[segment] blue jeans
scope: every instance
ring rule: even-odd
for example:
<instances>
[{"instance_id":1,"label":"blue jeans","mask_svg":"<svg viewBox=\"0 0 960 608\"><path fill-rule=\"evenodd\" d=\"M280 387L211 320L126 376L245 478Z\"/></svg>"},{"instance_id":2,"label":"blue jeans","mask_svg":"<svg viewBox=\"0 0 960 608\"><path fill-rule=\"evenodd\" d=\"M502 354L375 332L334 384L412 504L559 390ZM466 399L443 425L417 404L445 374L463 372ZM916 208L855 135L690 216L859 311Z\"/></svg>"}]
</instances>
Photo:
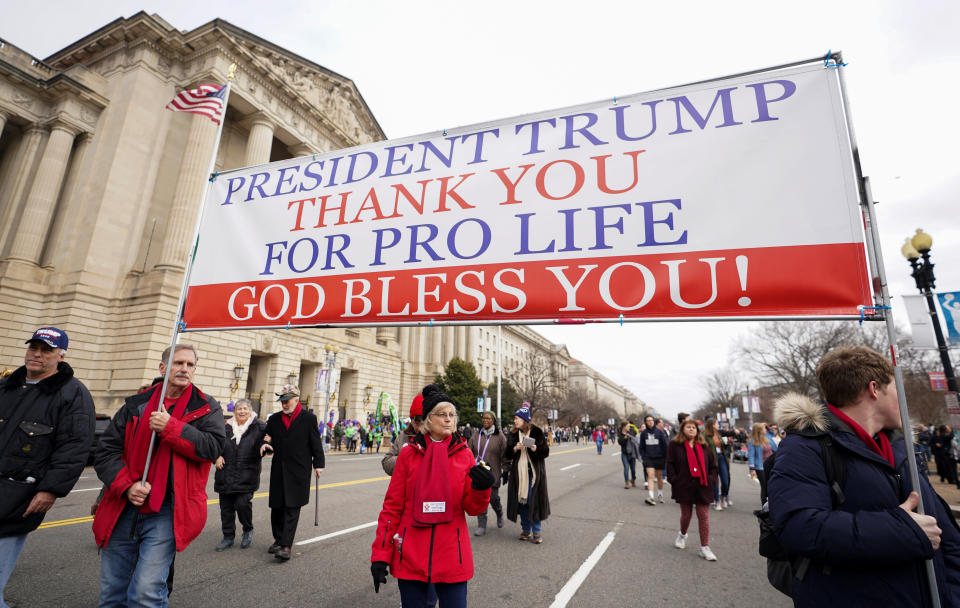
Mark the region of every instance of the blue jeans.
<instances>
[{"instance_id":1,"label":"blue jeans","mask_svg":"<svg viewBox=\"0 0 960 608\"><path fill-rule=\"evenodd\" d=\"M603 442L599 437L596 441L597 453L600 454L602 453Z\"/></svg>"},{"instance_id":2,"label":"blue jeans","mask_svg":"<svg viewBox=\"0 0 960 608\"><path fill-rule=\"evenodd\" d=\"M398 579L398 585L401 597L402 608L427 608L436 605L439 597L441 608L466 608L467 582L451 583L428 583L416 580Z\"/></svg>"},{"instance_id":3,"label":"blue jeans","mask_svg":"<svg viewBox=\"0 0 960 608\"><path fill-rule=\"evenodd\" d=\"M629 456L624 452L621 452L621 461L623 466L625 482L636 481L636 459Z\"/></svg>"},{"instance_id":4,"label":"blue jeans","mask_svg":"<svg viewBox=\"0 0 960 608\"><path fill-rule=\"evenodd\" d=\"M719 501L721 496L725 498L729 495L730 479L729 469L726 459L718 455L719 483L714 486L714 497L715 501Z\"/></svg>"},{"instance_id":5,"label":"blue jeans","mask_svg":"<svg viewBox=\"0 0 960 608\"><path fill-rule=\"evenodd\" d=\"M3 594L6 584L14 569L26 540L27 534L4 537L0 538L0 608L9 608L4 599Z\"/></svg>"},{"instance_id":6,"label":"blue jeans","mask_svg":"<svg viewBox=\"0 0 960 608\"><path fill-rule=\"evenodd\" d=\"M525 504L518 504L518 512L521 522L521 527L523 532L531 532L538 535L541 534L542 526L541 521L534 521L529 516L530 509L529 502L532 498L532 478L528 484L528 502Z\"/></svg>"},{"instance_id":7,"label":"blue jeans","mask_svg":"<svg viewBox=\"0 0 960 608\"><path fill-rule=\"evenodd\" d=\"M101 552L100 592L99 607L166 607L168 596L167 580L176 549L174 536L172 504L165 502L158 513L142 515L134 505L128 504L120 516L107 544Z\"/></svg>"}]
</instances>

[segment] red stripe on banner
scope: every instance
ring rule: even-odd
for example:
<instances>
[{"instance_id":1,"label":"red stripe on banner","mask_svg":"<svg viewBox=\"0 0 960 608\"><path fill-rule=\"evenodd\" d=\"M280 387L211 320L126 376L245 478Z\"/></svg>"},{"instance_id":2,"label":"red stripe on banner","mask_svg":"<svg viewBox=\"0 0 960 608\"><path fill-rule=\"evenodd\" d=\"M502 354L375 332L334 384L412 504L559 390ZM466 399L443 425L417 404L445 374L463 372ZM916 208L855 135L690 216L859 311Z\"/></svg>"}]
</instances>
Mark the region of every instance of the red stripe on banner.
<instances>
[{"instance_id":1,"label":"red stripe on banner","mask_svg":"<svg viewBox=\"0 0 960 608\"><path fill-rule=\"evenodd\" d=\"M871 306L869 276L862 243L850 243L543 261L423 268L393 271L193 286L188 289L184 318L189 329L357 323L374 324L438 321L473 322L523 320L550 320L629 319L684 317L797 316L859 315L858 305Z\"/></svg>"}]
</instances>

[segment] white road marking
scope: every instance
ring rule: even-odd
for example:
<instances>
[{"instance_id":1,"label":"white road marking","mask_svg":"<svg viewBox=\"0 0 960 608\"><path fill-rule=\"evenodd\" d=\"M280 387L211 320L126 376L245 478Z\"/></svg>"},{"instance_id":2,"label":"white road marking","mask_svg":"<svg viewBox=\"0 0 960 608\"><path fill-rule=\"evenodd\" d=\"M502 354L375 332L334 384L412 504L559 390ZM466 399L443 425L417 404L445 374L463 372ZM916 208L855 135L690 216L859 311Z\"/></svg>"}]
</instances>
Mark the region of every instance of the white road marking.
<instances>
[{"instance_id":1,"label":"white road marking","mask_svg":"<svg viewBox=\"0 0 960 608\"><path fill-rule=\"evenodd\" d=\"M619 521L615 526L613 530L606 535L586 560L567 582L556 596L549 608L565 608L569 602L613 541L617 532L624 523Z\"/></svg>"},{"instance_id":2,"label":"white road marking","mask_svg":"<svg viewBox=\"0 0 960 608\"><path fill-rule=\"evenodd\" d=\"M611 453L610 456L618 456L622 453L619 451L615 453Z\"/></svg>"},{"instance_id":3,"label":"white road marking","mask_svg":"<svg viewBox=\"0 0 960 608\"><path fill-rule=\"evenodd\" d=\"M559 469L560 471L564 471L577 467L581 466L580 462L576 464L570 465L566 467Z\"/></svg>"},{"instance_id":4,"label":"white road marking","mask_svg":"<svg viewBox=\"0 0 960 608\"><path fill-rule=\"evenodd\" d=\"M371 527L376 526L378 522L376 521L366 523L356 526L316 537L295 543L295 545L299 546L321 541L330 538L349 533Z\"/></svg>"},{"instance_id":5,"label":"white road marking","mask_svg":"<svg viewBox=\"0 0 960 608\"><path fill-rule=\"evenodd\" d=\"M78 492L97 491L98 491L102 488L98 487L97 488L81 489L74 489L69 492L71 493Z\"/></svg>"}]
</instances>

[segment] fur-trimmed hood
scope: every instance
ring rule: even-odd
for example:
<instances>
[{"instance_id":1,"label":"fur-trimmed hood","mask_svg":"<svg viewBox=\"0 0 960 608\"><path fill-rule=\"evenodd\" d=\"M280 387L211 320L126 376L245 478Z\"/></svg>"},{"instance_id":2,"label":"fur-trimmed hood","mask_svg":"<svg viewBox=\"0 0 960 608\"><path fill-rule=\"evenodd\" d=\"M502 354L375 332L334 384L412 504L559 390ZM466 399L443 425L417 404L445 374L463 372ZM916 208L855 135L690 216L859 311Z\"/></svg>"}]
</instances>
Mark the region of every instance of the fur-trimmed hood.
<instances>
[{"instance_id":1,"label":"fur-trimmed hood","mask_svg":"<svg viewBox=\"0 0 960 608\"><path fill-rule=\"evenodd\" d=\"M830 428L829 411L825 406L815 403L810 397L794 392L785 394L776 400L774 408L774 419L780 428L788 432L805 432L826 433Z\"/></svg>"}]
</instances>

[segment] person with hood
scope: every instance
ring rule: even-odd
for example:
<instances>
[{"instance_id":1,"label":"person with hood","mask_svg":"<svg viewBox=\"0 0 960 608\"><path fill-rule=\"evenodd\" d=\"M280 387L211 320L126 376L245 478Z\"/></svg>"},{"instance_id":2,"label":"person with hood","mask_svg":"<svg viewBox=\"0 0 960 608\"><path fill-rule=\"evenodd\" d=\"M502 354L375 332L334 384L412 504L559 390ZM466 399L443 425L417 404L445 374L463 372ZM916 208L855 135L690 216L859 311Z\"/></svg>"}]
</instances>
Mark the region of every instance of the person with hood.
<instances>
[{"instance_id":1,"label":"person with hood","mask_svg":"<svg viewBox=\"0 0 960 608\"><path fill-rule=\"evenodd\" d=\"M193 384L198 358L194 346L180 343L162 352L159 368L160 375L166 375L169 360L169 375L163 395L163 381L129 398L114 416L101 437L94 464L97 475L106 487L95 514L92 528L101 557L99 606L160 606L166 604L169 589L168 580L175 553L184 550L202 531L207 518L206 485L212 463L222 453L225 436L225 425L220 404ZM150 470L144 473L148 452L153 447Z\"/></svg>"},{"instance_id":2,"label":"person with hood","mask_svg":"<svg viewBox=\"0 0 960 608\"><path fill-rule=\"evenodd\" d=\"M65 360L69 340L65 331L53 327L41 327L27 341L23 365L0 380L0 485L0 606L4 606L3 591L21 553L28 534L38 527L57 499L67 496L81 475L89 454L94 432L94 406L90 393Z\"/></svg>"},{"instance_id":3,"label":"person with hood","mask_svg":"<svg viewBox=\"0 0 960 608\"><path fill-rule=\"evenodd\" d=\"M531 412L529 403L525 402L514 414L514 430L507 435L506 457L510 460L510 470L507 494L507 518L514 523L520 515L522 531L519 540L530 540L535 544L542 544L542 522L550 516L550 510L545 460L549 455L549 448L543 431L531 422Z\"/></svg>"},{"instance_id":4,"label":"person with hood","mask_svg":"<svg viewBox=\"0 0 960 608\"><path fill-rule=\"evenodd\" d=\"M924 560L932 560L941 606L960 606L960 534L945 505L925 477L920 477L920 488L911 486L893 366L883 355L865 346L835 348L821 359L815 371L827 405L818 405L805 395L789 394L779 399L775 407L776 420L788 433L779 446L768 481L769 511L778 540L789 554L809 560L801 576L792 579L792 595L795 606L872 606L925 607L931 605L931 589L926 576ZM824 450L831 449L831 462L838 458L843 468L842 498L836 504L827 480ZM921 494L926 515L915 513Z\"/></svg>"},{"instance_id":5,"label":"person with hood","mask_svg":"<svg viewBox=\"0 0 960 608\"><path fill-rule=\"evenodd\" d=\"M647 415L644 419L644 427L639 436L640 455L645 471L647 479L648 496L645 500L646 504L653 506L658 502L664 503L663 494L664 473L668 442L668 437L665 431L656 426L656 421L653 416ZM656 499L654 493L656 485Z\"/></svg>"},{"instance_id":6,"label":"person with hood","mask_svg":"<svg viewBox=\"0 0 960 608\"><path fill-rule=\"evenodd\" d=\"M216 550L223 551L234 545L237 518L242 527L241 549L251 546L253 534L252 503L253 494L259 489L262 457L259 452L266 433L266 423L258 419L249 399L238 399L234 407L234 417L226 421L226 439L223 452L214 463L216 468L214 490L218 493L223 537Z\"/></svg>"},{"instance_id":7,"label":"person with hood","mask_svg":"<svg viewBox=\"0 0 960 608\"><path fill-rule=\"evenodd\" d=\"M422 390L424 422L421 433L401 448L378 519L376 535L371 550L371 570L375 592L385 583L388 572L397 578L403 608L421 608L428 605L429 586L432 582L443 608L462 608L466 607L467 583L473 576L473 559L466 522L466 514L477 516L487 509L495 474L485 465L476 463L465 441L457 433L457 409L453 402L434 385L428 385Z\"/></svg>"},{"instance_id":8,"label":"person with hood","mask_svg":"<svg viewBox=\"0 0 960 608\"><path fill-rule=\"evenodd\" d=\"M501 431L496 423L496 417L492 411L485 411L482 415L480 429L468 440L468 444L478 464L483 463L490 467L495 477L495 481L491 490L490 504L496 516L497 527L502 528L504 523L503 510L498 491L500 486L507 445L506 437ZM478 516L478 524L474 535L479 536L485 535L487 524L487 512Z\"/></svg>"},{"instance_id":9,"label":"person with hood","mask_svg":"<svg viewBox=\"0 0 960 608\"><path fill-rule=\"evenodd\" d=\"M718 470L716 454L707 449L705 440L695 419L687 417L679 426L677 434L668 446L666 464L671 486L671 496L681 507L680 530L674 544L677 549L684 549L686 545L687 533L694 509L697 515L700 546L698 555L708 561L717 561L717 557L709 547L709 506L713 500L713 488L717 482Z\"/></svg>"}]
</instances>

